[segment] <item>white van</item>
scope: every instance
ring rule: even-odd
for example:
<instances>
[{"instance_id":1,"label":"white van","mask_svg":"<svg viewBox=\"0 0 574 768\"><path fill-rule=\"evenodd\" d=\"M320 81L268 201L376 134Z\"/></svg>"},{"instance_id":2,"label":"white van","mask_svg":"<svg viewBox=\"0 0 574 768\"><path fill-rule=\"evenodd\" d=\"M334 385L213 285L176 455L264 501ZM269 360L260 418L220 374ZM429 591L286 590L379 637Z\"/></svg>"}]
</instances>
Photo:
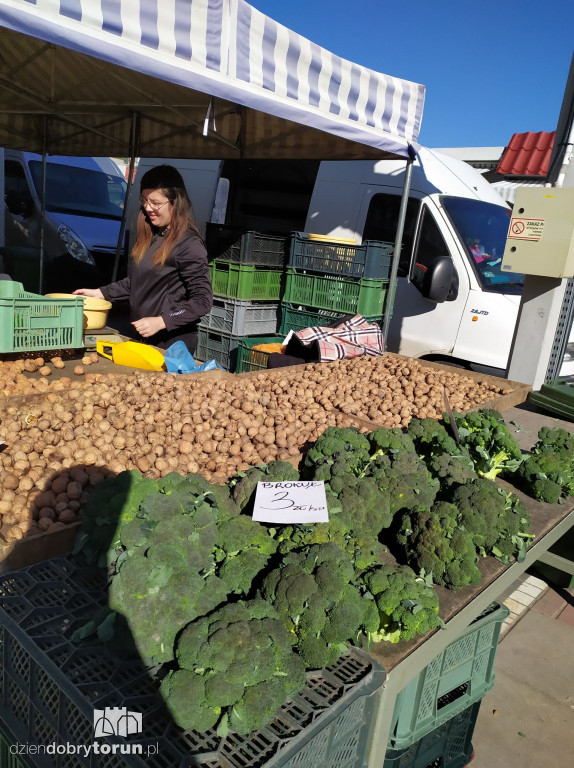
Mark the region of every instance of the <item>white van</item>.
<instances>
[{"instance_id":1,"label":"white van","mask_svg":"<svg viewBox=\"0 0 574 768\"><path fill-rule=\"evenodd\" d=\"M48 156L46 166L46 202L45 207L43 283L40 287L40 262L42 159L41 155L0 148L0 191L3 195L5 206L0 233L0 271L9 274L12 279L23 283L30 292L69 291L81 286L96 287L110 281L115 258L127 183L117 165L109 158ZM125 270L125 257L121 262L121 269Z\"/></svg>"},{"instance_id":2,"label":"white van","mask_svg":"<svg viewBox=\"0 0 574 768\"><path fill-rule=\"evenodd\" d=\"M477 171L463 162L422 147L414 164L388 346L390 350L412 357L455 362L489 374L505 376L523 285L523 275L500 271L511 211L505 201ZM216 221L241 229L272 233L299 231L345 238L394 241L405 170L404 160L362 161L185 161L152 159L139 162L138 174L164 161L181 169L196 212L213 206ZM198 216L199 229L206 232L209 247L209 224ZM222 190L228 198L224 221L221 214ZM217 181L221 179L216 202Z\"/></svg>"}]
</instances>

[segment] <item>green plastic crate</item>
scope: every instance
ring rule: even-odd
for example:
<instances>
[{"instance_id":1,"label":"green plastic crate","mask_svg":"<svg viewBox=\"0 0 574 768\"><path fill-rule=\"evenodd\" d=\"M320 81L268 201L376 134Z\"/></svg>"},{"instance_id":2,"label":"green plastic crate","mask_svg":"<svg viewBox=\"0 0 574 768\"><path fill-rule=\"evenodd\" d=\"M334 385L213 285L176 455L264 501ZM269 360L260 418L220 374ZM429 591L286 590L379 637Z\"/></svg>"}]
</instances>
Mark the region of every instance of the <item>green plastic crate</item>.
<instances>
[{"instance_id":1,"label":"green plastic crate","mask_svg":"<svg viewBox=\"0 0 574 768\"><path fill-rule=\"evenodd\" d=\"M341 313L331 312L327 310L318 310L307 307L299 307L283 302L281 304L281 316L280 333L286 336L290 330L297 332L305 328L330 324L337 319L341 317ZM376 316L364 318L369 322L376 323L380 325L382 321L382 315L376 315Z\"/></svg>"},{"instance_id":2,"label":"green plastic crate","mask_svg":"<svg viewBox=\"0 0 574 768\"><path fill-rule=\"evenodd\" d=\"M237 350L236 373L242 373L267 369L268 365L269 353L261 350L254 350L253 347L260 344L277 343L283 341L284 337L280 335L269 336L247 337L239 339Z\"/></svg>"},{"instance_id":3,"label":"green plastic crate","mask_svg":"<svg viewBox=\"0 0 574 768\"><path fill-rule=\"evenodd\" d=\"M280 299L283 270L271 269L252 264L240 264L216 260L210 262L210 276L214 295L246 300L274 301Z\"/></svg>"},{"instance_id":4,"label":"green plastic crate","mask_svg":"<svg viewBox=\"0 0 574 768\"><path fill-rule=\"evenodd\" d=\"M78 348L83 346L83 315L84 299L80 296L76 299L52 299L24 291L22 284L14 281L0 281L0 353L8 353L32 351L45 351L55 349Z\"/></svg>"},{"instance_id":5,"label":"green plastic crate","mask_svg":"<svg viewBox=\"0 0 574 768\"><path fill-rule=\"evenodd\" d=\"M540 407L561 417L568 420L574 420L574 383L566 380L557 379L548 382L543 385L538 392L531 392L528 399Z\"/></svg>"},{"instance_id":6,"label":"green plastic crate","mask_svg":"<svg viewBox=\"0 0 574 768\"><path fill-rule=\"evenodd\" d=\"M480 707L480 700L418 740L404 750L387 750L382 768L463 768L471 762L473 752L472 739Z\"/></svg>"},{"instance_id":7,"label":"green plastic crate","mask_svg":"<svg viewBox=\"0 0 574 768\"><path fill-rule=\"evenodd\" d=\"M395 750L405 748L485 696L494 684L494 662L502 623L510 611L502 604L495 603L443 651L400 692L396 700L388 746Z\"/></svg>"},{"instance_id":8,"label":"green plastic crate","mask_svg":"<svg viewBox=\"0 0 574 768\"><path fill-rule=\"evenodd\" d=\"M344 314L360 314L364 317L382 315L384 310L384 305L388 280L371 280L329 275L322 275L304 272L288 267L286 271L285 289L283 298L284 302L294 305L300 305L316 309L323 309Z\"/></svg>"}]
</instances>

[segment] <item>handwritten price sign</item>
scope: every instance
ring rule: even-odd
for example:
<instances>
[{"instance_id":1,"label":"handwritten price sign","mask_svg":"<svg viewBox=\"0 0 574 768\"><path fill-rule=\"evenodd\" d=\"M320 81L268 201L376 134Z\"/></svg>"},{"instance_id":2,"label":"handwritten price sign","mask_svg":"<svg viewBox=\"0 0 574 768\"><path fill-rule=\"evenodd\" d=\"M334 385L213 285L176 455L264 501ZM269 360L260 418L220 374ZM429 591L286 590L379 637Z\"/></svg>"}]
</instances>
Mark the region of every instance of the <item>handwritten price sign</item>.
<instances>
[{"instance_id":1,"label":"handwritten price sign","mask_svg":"<svg viewBox=\"0 0 574 768\"><path fill-rule=\"evenodd\" d=\"M253 519L260 522L287 524L297 524L317 522L328 522L328 511L324 485L324 481L298 481L286 482L258 482L253 514Z\"/></svg>"}]
</instances>

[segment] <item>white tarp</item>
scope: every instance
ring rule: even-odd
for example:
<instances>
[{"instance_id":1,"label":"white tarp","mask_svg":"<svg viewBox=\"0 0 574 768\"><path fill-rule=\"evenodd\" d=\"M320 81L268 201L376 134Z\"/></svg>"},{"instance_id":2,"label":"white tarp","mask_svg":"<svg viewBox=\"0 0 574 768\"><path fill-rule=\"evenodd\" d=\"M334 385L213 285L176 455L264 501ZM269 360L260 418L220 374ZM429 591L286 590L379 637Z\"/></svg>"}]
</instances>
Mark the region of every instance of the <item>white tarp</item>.
<instances>
[{"instance_id":1,"label":"white tarp","mask_svg":"<svg viewBox=\"0 0 574 768\"><path fill-rule=\"evenodd\" d=\"M143 156L224 158L263 157L353 158L392 155L407 157L417 145L424 100L424 86L373 71L342 59L263 15L243 0L0 0L0 145L41 152L45 140L48 153L126 156L136 120L139 144L134 151Z\"/></svg>"}]
</instances>

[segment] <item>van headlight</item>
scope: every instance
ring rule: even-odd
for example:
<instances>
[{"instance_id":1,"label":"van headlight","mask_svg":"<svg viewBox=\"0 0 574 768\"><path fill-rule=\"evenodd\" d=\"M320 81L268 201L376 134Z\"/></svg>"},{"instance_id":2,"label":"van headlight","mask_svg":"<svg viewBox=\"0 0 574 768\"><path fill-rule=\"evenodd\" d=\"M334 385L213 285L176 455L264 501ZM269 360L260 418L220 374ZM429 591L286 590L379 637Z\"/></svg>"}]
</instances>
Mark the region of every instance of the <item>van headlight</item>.
<instances>
[{"instance_id":1,"label":"van headlight","mask_svg":"<svg viewBox=\"0 0 574 768\"><path fill-rule=\"evenodd\" d=\"M60 225L58 228L58 233L66 248L66 249L71 256L79 261L86 263L93 266L96 266L95 262L86 246L78 236L71 229L64 225Z\"/></svg>"}]
</instances>

